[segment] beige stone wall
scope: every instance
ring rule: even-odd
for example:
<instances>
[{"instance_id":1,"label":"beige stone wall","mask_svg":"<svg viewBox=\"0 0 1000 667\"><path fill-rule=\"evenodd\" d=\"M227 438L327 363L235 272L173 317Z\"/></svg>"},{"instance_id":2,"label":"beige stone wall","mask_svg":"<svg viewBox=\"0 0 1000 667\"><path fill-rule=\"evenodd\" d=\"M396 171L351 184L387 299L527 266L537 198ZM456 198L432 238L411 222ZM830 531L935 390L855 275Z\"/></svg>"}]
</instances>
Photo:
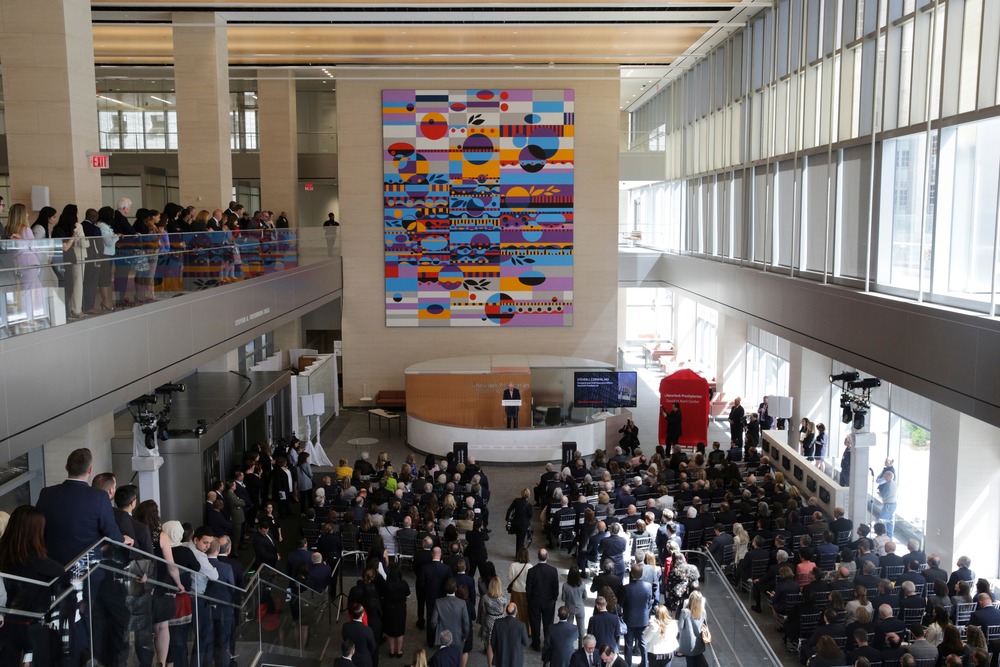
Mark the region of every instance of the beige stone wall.
<instances>
[{"instance_id":1,"label":"beige stone wall","mask_svg":"<svg viewBox=\"0 0 1000 667\"><path fill-rule=\"evenodd\" d=\"M298 199L298 167L297 102L294 71L285 69L258 71L258 110L260 161L260 182L262 207L275 212L275 222L281 211L285 211L295 227L299 224Z\"/></svg>"},{"instance_id":2,"label":"beige stone wall","mask_svg":"<svg viewBox=\"0 0 1000 667\"><path fill-rule=\"evenodd\" d=\"M549 68L534 70L500 69L444 69L350 70L337 72L341 236L344 260L343 365L345 405L357 405L365 383L373 390L405 388L403 369L414 363L436 358L486 353L528 353L576 356L614 363L616 354L617 298L617 247L619 74L616 68L602 69ZM575 195L574 325L570 327L532 328L389 328L385 327L382 207L381 90L405 88L428 89L502 88L575 89Z\"/></svg>"}]
</instances>

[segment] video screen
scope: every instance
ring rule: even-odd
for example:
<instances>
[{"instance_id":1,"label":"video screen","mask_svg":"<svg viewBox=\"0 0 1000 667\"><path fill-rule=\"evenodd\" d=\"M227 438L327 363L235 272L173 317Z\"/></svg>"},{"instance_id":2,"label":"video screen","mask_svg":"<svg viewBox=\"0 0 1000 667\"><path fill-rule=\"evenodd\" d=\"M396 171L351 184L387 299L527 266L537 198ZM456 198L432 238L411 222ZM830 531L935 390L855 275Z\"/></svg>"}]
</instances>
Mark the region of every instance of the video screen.
<instances>
[{"instance_id":1,"label":"video screen","mask_svg":"<svg viewBox=\"0 0 1000 667\"><path fill-rule=\"evenodd\" d=\"M574 375L574 405L578 407L601 408L636 407L637 385L637 373L633 371L624 372L602 371L576 371Z\"/></svg>"}]
</instances>

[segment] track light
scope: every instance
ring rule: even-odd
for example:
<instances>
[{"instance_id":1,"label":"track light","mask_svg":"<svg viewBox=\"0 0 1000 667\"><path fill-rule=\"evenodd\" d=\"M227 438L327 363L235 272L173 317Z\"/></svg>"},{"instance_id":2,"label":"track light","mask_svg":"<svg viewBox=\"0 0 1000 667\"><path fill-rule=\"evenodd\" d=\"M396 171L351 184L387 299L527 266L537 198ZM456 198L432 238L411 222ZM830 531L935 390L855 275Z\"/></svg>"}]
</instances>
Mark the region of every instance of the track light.
<instances>
[{"instance_id":1,"label":"track light","mask_svg":"<svg viewBox=\"0 0 1000 667\"><path fill-rule=\"evenodd\" d=\"M842 423L846 424L851 423L852 419L852 408L848 405L842 407Z\"/></svg>"},{"instance_id":2,"label":"track light","mask_svg":"<svg viewBox=\"0 0 1000 667\"><path fill-rule=\"evenodd\" d=\"M860 380L848 382L848 387L852 389L864 389L866 390L876 388L880 386L881 382L879 378L871 377Z\"/></svg>"},{"instance_id":3,"label":"track light","mask_svg":"<svg viewBox=\"0 0 1000 667\"><path fill-rule=\"evenodd\" d=\"M864 430L865 426L866 418L866 411L862 409L858 409L854 411L853 418L853 425L854 430L860 431Z\"/></svg>"},{"instance_id":4,"label":"track light","mask_svg":"<svg viewBox=\"0 0 1000 667\"><path fill-rule=\"evenodd\" d=\"M844 382L852 382L857 380L861 375L857 372L850 372L846 371L834 375L830 375L829 379L831 383Z\"/></svg>"}]
</instances>

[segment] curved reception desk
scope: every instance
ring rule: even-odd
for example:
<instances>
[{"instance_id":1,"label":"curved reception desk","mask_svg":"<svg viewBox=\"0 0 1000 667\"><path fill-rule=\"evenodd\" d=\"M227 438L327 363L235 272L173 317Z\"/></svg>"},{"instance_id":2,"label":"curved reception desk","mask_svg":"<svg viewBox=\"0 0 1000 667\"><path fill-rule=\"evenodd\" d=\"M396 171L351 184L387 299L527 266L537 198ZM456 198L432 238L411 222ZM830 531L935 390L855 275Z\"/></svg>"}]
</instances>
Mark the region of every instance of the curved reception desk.
<instances>
[{"instance_id":1,"label":"curved reception desk","mask_svg":"<svg viewBox=\"0 0 1000 667\"><path fill-rule=\"evenodd\" d=\"M413 365L405 370L406 385L408 445L418 451L444 457L456 442L467 442L469 455L479 461L491 463L537 463L561 460L563 442L571 440L582 454L588 455L618 440L618 430L630 414L627 410L618 415L576 408L573 404L573 380L575 371L614 370L614 364L578 358L541 355L483 355L428 361ZM505 389L512 384L518 390L522 404L516 415L517 428L505 428L506 416L502 401Z\"/></svg>"},{"instance_id":2,"label":"curved reception desk","mask_svg":"<svg viewBox=\"0 0 1000 667\"><path fill-rule=\"evenodd\" d=\"M407 416L407 442L410 447L422 453L430 453L442 458L452 451L453 442L467 442L469 454L479 462L498 464L517 464L540 463L561 460L562 441L573 441L582 455L590 455L597 449L605 449L606 431L614 426L613 432L617 437L617 419L612 423L606 420L556 427L517 429L474 428L439 424Z\"/></svg>"}]
</instances>

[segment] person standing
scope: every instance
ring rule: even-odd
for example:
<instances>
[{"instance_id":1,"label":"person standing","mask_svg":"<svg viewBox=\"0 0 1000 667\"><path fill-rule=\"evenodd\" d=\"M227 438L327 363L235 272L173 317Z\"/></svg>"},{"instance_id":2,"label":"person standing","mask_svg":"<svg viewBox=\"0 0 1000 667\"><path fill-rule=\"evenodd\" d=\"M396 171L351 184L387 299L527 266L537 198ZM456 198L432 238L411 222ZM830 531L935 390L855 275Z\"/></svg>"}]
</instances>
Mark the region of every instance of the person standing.
<instances>
[{"instance_id":1,"label":"person standing","mask_svg":"<svg viewBox=\"0 0 1000 667\"><path fill-rule=\"evenodd\" d=\"M421 590L425 606L424 617L426 621L426 638L428 646L434 646L437 635L434 628L434 614L437 600L445 594L445 583L451 576L451 569L441 561L443 551L438 547L434 547L431 552L432 560L422 566L417 583L418 590Z\"/></svg>"},{"instance_id":2,"label":"person standing","mask_svg":"<svg viewBox=\"0 0 1000 667\"><path fill-rule=\"evenodd\" d=\"M523 667L524 663L523 647L527 646L529 642L527 631L523 623L516 618L517 612L517 605L509 603L506 608L504 617L496 620L490 637L490 642L494 659L491 667Z\"/></svg>"},{"instance_id":3,"label":"person standing","mask_svg":"<svg viewBox=\"0 0 1000 667\"><path fill-rule=\"evenodd\" d=\"M656 609L654 616L650 620L644 635L646 643L650 667L670 667L674 653L678 648L678 626L665 606L659 605Z\"/></svg>"},{"instance_id":4,"label":"person standing","mask_svg":"<svg viewBox=\"0 0 1000 667\"><path fill-rule=\"evenodd\" d=\"M741 398L737 397L731 410L729 416L729 420L731 431L731 439L735 446L743 446L743 436L745 421L745 411L741 404Z\"/></svg>"},{"instance_id":5,"label":"person standing","mask_svg":"<svg viewBox=\"0 0 1000 667\"><path fill-rule=\"evenodd\" d=\"M543 664L547 664L551 667L568 667L571 658L577 646L579 636L577 630L573 623L569 622L569 611L566 606L561 606L558 611L559 622L552 625L546 637L543 649Z\"/></svg>"},{"instance_id":6,"label":"person standing","mask_svg":"<svg viewBox=\"0 0 1000 667\"><path fill-rule=\"evenodd\" d=\"M596 638L590 634L586 634L581 641L580 648L575 651L571 657L568 667L596 667L599 660L599 656L596 652Z\"/></svg>"},{"instance_id":7,"label":"person standing","mask_svg":"<svg viewBox=\"0 0 1000 667\"><path fill-rule=\"evenodd\" d=\"M529 607L529 615L532 637L532 650L539 651L543 632L547 641L555 610L555 606L559 593L559 575L556 569L547 563L548 551L543 548L538 551L538 563L527 572L526 594Z\"/></svg>"},{"instance_id":8,"label":"person standing","mask_svg":"<svg viewBox=\"0 0 1000 667\"><path fill-rule=\"evenodd\" d=\"M666 445L668 449L672 449L676 444L677 446L682 435L682 415L679 402L673 402L669 413L664 406L661 411L666 421Z\"/></svg>"},{"instance_id":9,"label":"person standing","mask_svg":"<svg viewBox=\"0 0 1000 667\"><path fill-rule=\"evenodd\" d=\"M357 667L377 667L378 648L372 630L364 624L363 619L365 611L363 605L355 603L350 608L351 620L342 626L342 639L353 643L355 652L351 659Z\"/></svg>"},{"instance_id":10,"label":"person standing","mask_svg":"<svg viewBox=\"0 0 1000 667\"><path fill-rule=\"evenodd\" d=\"M328 252L328 256L332 257L334 254L334 248L336 244L340 223L337 221L334 213L330 212L328 215L328 219L323 223Z\"/></svg>"},{"instance_id":11,"label":"person standing","mask_svg":"<svg viewBox=\"0 0 1000 667\"><path fill-rule=\"evenodd\" d=\"M511 429L518 429L519 406L506 406L505 404L504 408L506 420L506 428ZM521 401L521 395L519 389L511 382L503 392L503 401L514 400Z\"/></svg>"},{"instance_id":12,"label":"person standing","mask_svg":"<svg viewBox=\"0 0 1000 667\"><path fill-rule=\"evenodd\" d=\"M838 482L841 486L850 486L851 460L851 453L852 441L851 437L846 437L844 441L844 449L840 465L840 470Z\"/></svg>"},{"instance_id":13,"label":"person standing","mask_svg":"<svg viewBox=\"0 0 1000 667\"><path fill-rule=\"evenodd\" d=\"M687 665L694 667L709 667L704 655L706 647L703 637L703 628L706 621L706 617L703 598L700 592L695 591L690 594L687 606L680 611L678 639L679 649L685 656Z\"/></svg>"},{"instance_id":14,"label":"person standing","mask_svg":"<svg viewBox=\"0 0 1000 667\"><path fill-rule=\"evenodd\" d=\"M515 553L519 553L524 546L525 540L527 535L531 530L531 521L533 512L530 500L531 496L531 490L525 487L521 492L521 496L513 501L507 511L506 516L506 520L509 525L508 532L512 533L516 535L516 544Z\"/></svg>"},{"instance_id":15,"label":"person standing","mask_svg":"<svg viewBox=\"0 0 1000 667\"><path fill-rule=\"evenodd\" d=\"M882 503L882 507L879 518L886 528L886 536L891 539L894 533L894 515L897 505L898 483L896 482L892 459L886 459L885 467L876 481L878 493Z\"/></svg>"},{"instance_id":16,"label":"person standing","mask_svg":"<svg viewBox=\"0 0 1000 667\"><path fill-rule=\"evenodd\" d=\"M652 588L650 584L642 580L643 568L641 563L633 563L630 572L630 583L624 587L620 602L623 614L623 620L627 628L625 636L625 655L629 662L637 648L640 656L640 667L647 667L648 662L645 635L653 602Z\"/></svg>"},{"instance_id":17,"label":"person standing","mask_svg":"<svg viewBox=\"0 0 1000 667\"><path fill-rule=\"evenodd\" d=\"M445 632L449 632L455 647L461 656L467 638L471 637L472 627L467 603L456 596L457 586L455 578L448 578L445 583L444 590L444 595L436 600L430 619L430 625L434 628L435 636L442 637Z\"/></svg>"}]
</instances>

